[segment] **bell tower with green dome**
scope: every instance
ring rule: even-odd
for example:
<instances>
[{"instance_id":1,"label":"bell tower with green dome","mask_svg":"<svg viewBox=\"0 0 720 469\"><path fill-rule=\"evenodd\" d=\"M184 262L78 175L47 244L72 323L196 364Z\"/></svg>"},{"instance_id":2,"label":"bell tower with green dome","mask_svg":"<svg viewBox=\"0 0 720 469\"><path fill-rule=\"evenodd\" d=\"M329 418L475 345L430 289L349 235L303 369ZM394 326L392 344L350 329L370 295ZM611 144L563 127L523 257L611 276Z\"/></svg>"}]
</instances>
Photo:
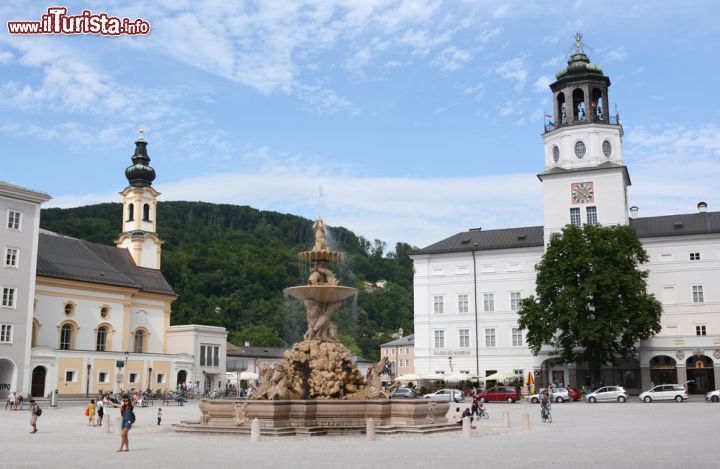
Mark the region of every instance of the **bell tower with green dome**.
<instances>
[{"instance_id":1,"label":"bell tower with green dome","mask_svg":"<svg viewBox=\"0 0 720 469\"><path fill-rule=\"evenodd\" d=\"M549 242L550 235L561 230L567 224L583 225L588 224L605 225L628 224L627 188L630 184L629 174L623 160L622 145L623 129L617 115L610 115L608 92L610 80L599 66L592 63L585 52L581 34L576 34L574 49L571 53L566 67L556 73L556 81L549 86L553 94L553 117L545 123L544 142L544 169L538 176L543 186L545 245Z\"/></svg>"},{"instance_id":2,"label":"bell tower with green dome","mask_svg":"<svg viewBox=\"0 0 720 469\"><path fill-rule=\"evenodd\" d=\"M115 242L118 247L128 249L131 253L136 265L147 268L160 269L161 248L162 242L156 234L157 198L160 194L151 186L156 176L155 171L150 165L150 160L147 150L147 143L143 138L143 130L140 128L140 138L135 142L136 146L131 165L125 169L125 175L129 184L120 194L123 198L122 227L122 233Z\"/></svg>"}]
</instances>

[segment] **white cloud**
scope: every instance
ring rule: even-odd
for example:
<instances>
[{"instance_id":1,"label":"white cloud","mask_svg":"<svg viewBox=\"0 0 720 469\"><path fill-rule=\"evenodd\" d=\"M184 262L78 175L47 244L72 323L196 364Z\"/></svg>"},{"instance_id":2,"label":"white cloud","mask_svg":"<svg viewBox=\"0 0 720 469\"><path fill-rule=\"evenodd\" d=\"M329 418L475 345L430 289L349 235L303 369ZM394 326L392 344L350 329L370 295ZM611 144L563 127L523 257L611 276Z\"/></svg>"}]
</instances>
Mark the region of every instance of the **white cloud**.
<instances>
[{"instance_id":1,"label":"white cloud","mask_svg":"<svg viewBox=\"0 0 720 469\"><path fill-rule=\"evenodd\" d=\"M9 63L14 57L13 53L10 51L6 50L4 51L0 51L0 64Z\"/></svg>"},{"instance_id":2,"label":"white cloud","mask_svg":"<svg viewBox=\"0 0 720 469\"><path fill-rule=\"evenodd\" d=\"M461 69L471 58L471 54L466 51L460 50L453 46L451 46L441 51L441 52L434 62L437 65L444 71L453 71Z\"/></svg>"},{"instance_id":3,"label":"white cloud","mask_svg":"<svg viewBox=\"0 0 720 469\"><path fill-rule=\"evenodd\" d=\"M542 75L535 81L534 86L534 90L539 93L547 93L549 86L554 80L552 76L546 75Z\"/></svg>"},{"instance_id":4,"label":"white cloud","mask_svg":"<svg viewBox=\"0 0 720 469\"><path fill-rule=\"evenodd\" d=\"M607 62L618 61L622 61L626 58L628 54L623 46L618 47L610 50L605 54L605 61Z\"/></svg>"},{"instance_id":5,"label":"white cloud","mask_svg":"<svg viewBox=\"0 0 720 469\"><path fill-rule=\"evenodd\" d=\"M528 74L528 69L525 65L523 60L521 57L517 57L500 64L496 67L495 72L504 79L511 80L516 82L516 87L522 86L526 81Z\"/></svg>"},{"instance_id":6,"label":"white cloud","mask_svg":"<svg viewBox=\"0 0 720 469\"><path fill-rule=\"evenodd\" d=\"M564 64L566 60L565 56L563 55L558 55L554 57L553 57L542 62L542 67L558 67Z\"/></svg>"}]
</instances>

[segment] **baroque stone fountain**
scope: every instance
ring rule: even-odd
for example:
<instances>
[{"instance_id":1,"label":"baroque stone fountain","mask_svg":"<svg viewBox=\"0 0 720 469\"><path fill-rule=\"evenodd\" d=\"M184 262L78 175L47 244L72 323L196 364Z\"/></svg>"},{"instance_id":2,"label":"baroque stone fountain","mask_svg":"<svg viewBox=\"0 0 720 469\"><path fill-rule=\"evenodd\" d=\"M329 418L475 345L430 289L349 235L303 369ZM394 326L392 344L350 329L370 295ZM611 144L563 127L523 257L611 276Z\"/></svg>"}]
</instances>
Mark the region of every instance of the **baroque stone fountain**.
<instances>
[{"instance_id":1,"label":"baroque stone fountain","mask_svg":"<svg viewBox=\"0 0 720 469\"><path fill-rule=\"evenodd\" d=\"M300 260L309 264L310 272L306 285L290 287L284 290L285 294L303 302L306 310L308 327L303 340L284 353L284 360L273 365L258 364L261 383L251 398L245 400L216 399L200 401L201 422L184 422L174 427L179 431L249 433L251 420L258 418L262 433L276 435L341 433L365 431L367 419L372 418L376 424L378 433L397 433L402 432L423 433L458 430L459 426L448 423L446 416L450 403L426 399L388 399L394 388L383 390L380 377L387 367L388 357L372 365L365 378L357 369L352 356L346 347L335 338L336 328L330 317L341 307L343 302L357 294L356 288L341 286L330 268L331 264L342 260L342 252L328 250L324 223L319 217L313 224L315 239L313 249L297 254Z\"/></svg>"}]
</instances>

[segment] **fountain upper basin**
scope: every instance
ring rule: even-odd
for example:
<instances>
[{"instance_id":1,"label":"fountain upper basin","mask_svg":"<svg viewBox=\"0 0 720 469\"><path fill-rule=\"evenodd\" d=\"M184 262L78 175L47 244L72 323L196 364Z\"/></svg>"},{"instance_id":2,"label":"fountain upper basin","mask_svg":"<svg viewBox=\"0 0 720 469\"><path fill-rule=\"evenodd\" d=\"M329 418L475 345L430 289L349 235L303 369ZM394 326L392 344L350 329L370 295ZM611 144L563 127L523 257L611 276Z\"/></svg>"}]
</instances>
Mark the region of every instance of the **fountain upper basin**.
<instances>
[{"instance_id":1,"label":"fountain upper basin","mask_svg":"<svg viewBox=\"0 0 720 469\"><path fill-rule=\"evenodd\" d=\"M304 300L313 300L320 303L334 303L342 301L357 294L357 289L351 287L332 285L306 285L304 286L297 286L284 289L284 293L297 299Z\"/></svg>"}]
</instances>

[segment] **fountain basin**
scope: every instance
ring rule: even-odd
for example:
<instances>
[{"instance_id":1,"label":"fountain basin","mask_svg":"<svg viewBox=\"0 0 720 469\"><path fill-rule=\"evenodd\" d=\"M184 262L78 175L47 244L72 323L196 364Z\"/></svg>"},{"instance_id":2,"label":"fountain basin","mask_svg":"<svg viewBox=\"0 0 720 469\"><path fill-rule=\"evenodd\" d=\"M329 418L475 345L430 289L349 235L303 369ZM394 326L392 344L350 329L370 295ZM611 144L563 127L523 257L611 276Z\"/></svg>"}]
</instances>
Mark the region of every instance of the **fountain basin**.
<instances>
[{"instance_id":1,"label":"fountain basin","mask_svg":"<svg viewBox=\"0 0 720 469\"><path fill-rule=\"evenodd\" d=\"M301 261L310 262L336 262L341 260L343 256L342 252L325 250L317 251L313 250L311 251L305 251L298 253L298 257Z\"/></svg>"},{"instance_id":2,"label":"fountain basin","mask_svg":"<svg viewBox=\"0 0 720 469\"><path fill-rule=\"evenodd\" d=\"M297 299L304 300L311 300L325 304L340 302L348 298L354 296L357 292L356 288L334 285L307 285L305 286L297 286L284 289L284 293Z\"/></svg>"}]
</instances>

